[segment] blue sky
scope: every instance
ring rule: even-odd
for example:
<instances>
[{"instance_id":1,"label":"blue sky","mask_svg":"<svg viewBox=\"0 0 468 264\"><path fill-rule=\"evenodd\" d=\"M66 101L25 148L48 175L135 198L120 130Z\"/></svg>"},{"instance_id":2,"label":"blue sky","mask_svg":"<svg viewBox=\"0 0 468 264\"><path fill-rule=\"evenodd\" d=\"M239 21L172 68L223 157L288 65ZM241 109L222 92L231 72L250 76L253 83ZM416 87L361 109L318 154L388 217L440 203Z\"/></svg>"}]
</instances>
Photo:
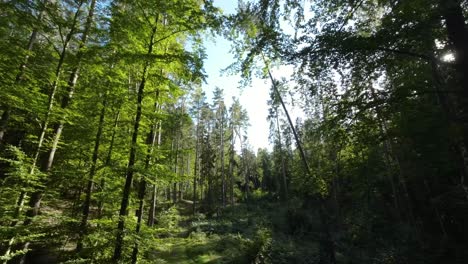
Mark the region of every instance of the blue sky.
<instances>
[{"instance_id":1,"label":"blue sky","mask_svg":"<svg viewBox=\"0 0 468 264\"><path fill-rule=\"evenodd\" d=\"M224 69L234 62L233 56L230 52L231 43L222 37L217 36L213 39L207 39L205 44L207 55L205 62L205 69L208 76L207 81L203 88L210 100L214 89L217 86L224 89L225 100L227 105L231 105L233 96L238 97L242 105L248 112L250 125L247 131L248 137L248 142L256 152L258 148L268 148L269 124L267 120L268 110L267 101L269 98L269 84L266 80L254 79L251 86L241 89L237 88L240 80L239 75L233 75L221 74L220 70ZM225 14L234 13L237 6L237 1L229 0L215 0L215 5L223 9Z\"/></svg>"}]
</instances>

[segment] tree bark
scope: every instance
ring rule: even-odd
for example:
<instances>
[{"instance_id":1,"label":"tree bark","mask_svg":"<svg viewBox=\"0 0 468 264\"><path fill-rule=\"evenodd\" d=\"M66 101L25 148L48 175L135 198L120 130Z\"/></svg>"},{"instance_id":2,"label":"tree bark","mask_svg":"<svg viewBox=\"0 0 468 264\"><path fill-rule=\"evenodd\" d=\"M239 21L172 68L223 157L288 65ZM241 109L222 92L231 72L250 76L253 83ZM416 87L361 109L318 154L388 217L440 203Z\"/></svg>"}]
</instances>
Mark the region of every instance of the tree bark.
<instances>
[{"instance_id":1,"label":"tree bark","mask_svg":"<svg viewBox=\"0 0 468 264\"><path fill-rule=\"evenodd\" d=\"M157 186L158 185L154 184L152 186L152 192L150 208L148 216L148 220L147 224L149 227L153 227L155 223L155 212L157 200Z\"/></svg>"},{"instance_id":2,"label":"tree bark","mask_svg":"<svg viewBox=\"0 0 468 264\"><path fill-rule=\"evenodd\" d=\"M117 130L118 128L118 123L120 119L120 109L118 109L114 120L114 124L112 130L111 141L110 139L109 147L106 158L104 163L106 167L110 165L112 158L113 149ZM103 213L104 207L104 199L101 198L98 203L98 218L101 218ZM100 184L101 191L104 191L106 182L105 181L105 177L102 177Z\"/></svg>"},{"instance_id":3,"label":"tree bark","mask_svg":"<svg viewBox=\"0 0 468 264\"><path fill-rule=\"evenodd\" d=\"M147 141L148 148L145 160L145 164L144 168L146 172L149 169L156 140L156 135L157 135L156 131L158 127L158 121L153 119L153 124L148 134ZM142 175L138 196L139 201L139 205L137 213L137 223L135 232L138 237L141 229L142 218L143 220L144 201L147 183L145 178ZM137 263L139 248L139 242L137 236L137 240L135 243L132 254L132 262L133 264ZM156 101L155 106L154 113L157 113L159 109L158 101L159 99L159 89L156 93L155 100Z\"/></svg>"},{"instance_id":4,"label":"tree bark","mask_svg":"<svg viewBox=\"0 0 468 264\"><path fill-rule=\"evenodd\" d=\"M468 176L468 152L466 146L468 146L468 62L468 31L465 22L466 20L463 13L462 1L458 0L440 0L440 7L442 10L442 14L445 21L448 38L455 52L455 61L457 76L456 76L460 86L461 94L458 99L458 106L460 109L458 119L462 120L463 133L462 140L456 139L457 151L459 152L461 167L460 184L464 191L467 201L468 199L468 188L465 183Z\"/></svg>"},{"instance_id":5,"label":"tree bark","mask_svg":"<svg viewBox=\"0 0 468 264\"><path fill-rule=\"evenodd\" d=\"M85 29L83 33L82 38L79 44L77 55L77 62L75 66L74 66L70 75L67 87L67 94L62 98L61 105L61 109L67 109L71 102L76 86L79 75L79 71L81 66L81 62L83 57L83 51L87 42L88 37L90 32L93 21L94 11L96 3L96 0L92 0L85 25ZM49 155L46 165L46 171L50 170L52 166L57 148L64 127L65 121L61 119L58 124L55 125L53 140L53 144L51 149ZM84 1L80 2L83 3Z\"/></svg>"},{"instance_id":6,"label":"tree bark","mask_svg":"<svg viewBox=\"0 0 468 264\"><path fill-rule=\"evenodd\" d=\"M458 73L458 78L462 87L463 103L465 103L468 98L468 31L466 27L463 11L460 0L440 0L440 5L443 17L445 19L448 38L452 45L455 52L455 59L456 69ZM463 112L465 122L467 117L468 112ZM468 106L461 104L464 110L468 109Z\"/></svg>"},{"instance_id":7,"label":"tree bark","mask_svg":"<svg viewBox=\"0 0 468 264\"><path fill-rule=\"evenodd\" d=\"M85 193L85 201L82 208L82 217L79 229L79 236L76 249L77 254L82 251L83 245L83 239L87 232L87 224L90 210L91 198L94 186L94 177L96 173L97 164L101 140L104 124L105 116L107 105L107 94L106 94L103 101L103 105L101 111L99 119L98 130L95 139L94 149L93 151L90 172Z\"/></svg>"},{"instance_id":8,"label":"tree bark","mask_svg":"<svg viewBox=\"0 0 468 264\"><path fill-rule=\"evenodd\" d=\"M127 212L134 173L134 167L136 160L136 151L139 134L139 130L142 113L142 104L147 75L150 64L149 60L147 60L144 65L142 76L138 91L137 100L137 106L135 119L128 164L126 175L126 179L123 192L119 216L115 247L113 257L114 262L120 261L122 253L124 233L125 221L124 217L127 215ZM149 45L147 54L150 55L153 53L153 47L155 43L155 38L157 27L154 26L151 33Z\"/></svg>"},{"instance_id":9,"label":"tree bark","mask_svg":"<svg viewBox=\"0 0 468 264\"><path fill-rule=\"evenodd\" d=\"M30 53L33 49L35 42L36 44L37 37L39 30L38 26L41 22L45 12L45 10L50 0L45 0L42 6L43 6L40 10L38 17L38 23L34 27L29 39L27 47L27 53L24 58L23 61L19 67L19 71L15 79L14 86L20 83L27 67L30 56ZM0 144L3 143L4 136L7 130L9 120L11 116L12 107L10 105L6 105L1 117L0 122Z\"/></svg>"},{"instance_id":10,"label":"tree bark","mask_svg":"<svg viewBox=\"0 0 468 264\"><path fill-rule=\"evenodd\" d=\"M331 222L329 214L327 211L325 199L320 195L319 200L320 204L319 213L322 225L322 230L324 237L321 243L322 250L321 251L319 263L324 264L336 264L335 253L335 243L332 236L331 231ZM273 77L270 70L268 68L268 74L272 83L273 88L276 93L286 115L291 129L295 138L297 147L298 147L303 164L309 178L314 178L311 172L303 149L297 133L283 100L281 95L276 85L276 82Z\"/></svg>"},{"instance_id":11,"label":"tree bark","mask_svg":"<svg viewBox=\"0 0 468 264\"><path fill-rule=\"evenodd\" d=\"M75 66L74 66L70 75L67 87L67 94L62 98L61 105L61 109L67 109L71 102L76 86L79 75L79 71L81 66L81 62L83 57L83 51L87 41L92 25L96 0L92 0L86 22L84 31L79 46L77 54L77 62ZM55 125L53 136L53 142L52 147L49 153L47 162L45 166L47 172L50 170L52 166L57 148L59 142L65 125L65 120L60 120L58 124ZM84 1L80 2L83 3Z\"/></svg>"},{"instance_id":12,"label":"tree bark","mask_svg":"<svg viewBox=\"0 0 468 264\"><path fill-rule=\"evenodd\" d=\"M244 142L242 138L240 131L237 131L240 141L240 144L242 156L243 169L244 179L245 184L244 187L244 196L247 200L248 199L250 195L249 192L249 181L248 168L248 163L245 156L246 154L246 150L244 150Z\"/></svg>"},{"instance_id":13,"label":"tree bark","mask_svg":"<svg viewBox=\"0 0 468 264\"><path fill-rule=\"evenodd\" d=\"M55 71L54 80L52 84L48 99L48 105L46 114L41 125L41 129L35 153L34 154L31 167L29 174L34 174L36 167L37 161L41 152L42 145L43 145L53 107L58 86L68 46L75 32L83 1L80 1L79 5L74 15L70 30L66 36L63 45ZM26 218L23 224L27 225L31 224L33 218L38 214L43 193L43 190L39 189L30 195L30 199L28 204L29 208L26 214ZM16 210L19 214L22 209L27 193L22 191L19 196L17 204L21 206ZM30 48L32 49L36 36L32 34L30 40ZM23 250L27 250L30 243L28 242L23 245ZM17 81L19 82L23 73L21 71L17 77ZM19 263L24 263L25 259L25 255L24 254ZM11 252L11 245L7 248L7 252ZM9 244L12 244L14 237L10 239ZM27 64L23 64L21 68L25 68ZM49 171L42 168L43 171L47 173Z\"/></svg>"},{"instance_id":14,"label":"tree bark","mask_svg":"<svg viewBox=\"0 0 468 264\"><path fill-rule=\"evenodd\" d=\"M178 158L179 146L179 142L178 133L176 132L175 144L174 142L173 145L173 150L175 154L173 167L174 173L174 174L177 178L178 168ZM173 188L172 193L172 200L173 204L176 204L177 202L177 182L173 182L172 184ZM171 188L170 186L169 189Z\"/></svg>"},{"instance_id":15,"label":"tree bark","mask_svg":"<svg viewBox=\"0 0 468 264\"><path fill-rule=\"evenodd\" d=\"M284 155L281 154L281 158L282 178L282 182L281 187L282 185L281 195L282 193L281 197L283 201L287 201L288 199L288 191L287 182L286 169ZM278 111L276 109L276 117L277 129L279 145L280 149L280 153L281 153L283 148L282 147L281 132L280 128L278 115Z\"/></svg>"},{"instance_id":16,"label":"tree bark","mask_svg":"<svg viewBox=\"0 0 468 264\"><path fill-rule=\"evenodd\" d=\"M230 150L229 167L230 187L230 203L232 207L234 204L234 161L235 163L234 156L234 147L235 143L234 126L235 125L231 124L231 139Z\"/></svg>"},{"instance_id":17,"label":"tree bark","mask_svg":"<svg viewBox=\"0 0 468 264\"><path fill-rule=\"evenodd\" d=\"M58 87L58 82L59 82L66 55L67 49L72 37L75 33L81 10L84 1L80 1L79 5L75 13L73 18L73 22L70 30L66 37L60 56L58 64L56 68L54 79L49 96L48 108L44 119L42 123L42 128L36 152L33 161L33 165L34 167L39 156L40 152L45 136L52 112L56 94ZM38 214L42 197L43 195L43 190L39 189L30 196L29 206L30 208L27 213L27 218L24 223L25 225L29 225L34 217ZM46 173L50 171L58 142L59 141L54 140L52 148L48 153L48 157L41 167L41 170Z\"/></svg>"},{"instance_id":18,"label":"tree bark","mask_svg":"<svg viewBox=\"0 0 468 264\"><path fill-rule=\"evenodd\" d=\"M225 177L224 158L224 105L222 106L221 121L220 146L221 170L222 190L222 206L225 207L226 207L226 182Z\"/></svg>"},{"instance_id":19,"label":"tree bark","mask_svg":"<svg viewBox=\"0 0 468 264\"><path fill-rule=\"evenodd\" d=\"M153 225L154 227L155 219L155 214L157 198L157 185L155 184L153 184L152 193L151 204L148 217L148 226L152 227ZM159 150L161 144L162 124L161 120L159 120L157 124L157 129L158 133L157 140L157 146Z\"/></svg>"},{"instance_id":20,"label":"tree bark","mask_svg":"<svg viewBox=\"0 0 468 264\"><path fill-rule=\"evenodd\" d=\"M197 185L199 169L199 164L200 132L201 111L201 98L200 98L197 103L197 119L196 134L195 153L194 168L193 189L193 214L197 213L196 212L197 200Z\"/></svg>"}]
</instances>

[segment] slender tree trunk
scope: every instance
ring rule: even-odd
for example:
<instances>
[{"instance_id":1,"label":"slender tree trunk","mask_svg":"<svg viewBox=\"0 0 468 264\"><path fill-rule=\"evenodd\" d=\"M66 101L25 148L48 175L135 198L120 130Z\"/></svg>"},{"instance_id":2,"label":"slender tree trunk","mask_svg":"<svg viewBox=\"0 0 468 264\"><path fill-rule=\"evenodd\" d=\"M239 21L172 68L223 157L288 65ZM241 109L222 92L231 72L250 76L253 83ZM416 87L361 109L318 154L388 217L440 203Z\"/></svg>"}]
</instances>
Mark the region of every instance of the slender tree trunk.
<instances>
[{"instance_id":1,"label":"slender tree trunk","mask_svg":"<svg viewBox=\"0 0 468 264\"><path fill-rule=\"evenodd\" d=\"M166 199L169 203L172 199L171 194L171 183L169 183L169 184L166 188Z\"/></svg>"},{"instance_id":2,"label":"slender tree trunk","mask_svg":"<svg viewBox=\"0 0 468 264\"><path fill-rule=\"evenodd\" d=\"M126 179L123 192L120 210L119 215L119 220L117 229L117 233L115 247L113 257L113 261L116 262L120 261L122 253L124 233L125 221L124 217L127 215L127 210L129 202L130 195L134 172L134 167L136 160L136 151L139 132L140 123L142 114L142 104L144 92L146 81L146 76L149 69L150 63L148 59L144 65L142 76L138 91L137 102L137 106L135 119L128 165L126 175ZM153 53L153 47L155 43L155 37L157 28L155 25L152 30L147 54L150 55Z\"/></svg>"},{"instance_id":3,"label":"slender tree trunk","mask_svg":"<svg viewBox=\"0 0 468 264\"><path fill-rule=\"evenodd\" d=\"M74 35L78 21L79 16L81 12L81 7L84 1L81 1L74 15L69 33L66 35L56 68L54 78L48 98L48 105L45 117L41 125L41 129L35 153L33 157L31 168L29 172L31 175L34 174L38 158L39 158L47 129L52 112L56 94L67 50L72 37ZM28 225L32 222L32 218L38 214L43 193L42 189L30 194L30 199L28 204L29 208L26 214L27 217L24 222L24 225ZM22 206L27 195L25 191L22 191L19 196L16 204L20 206L15 210L18 212L18 216L22 209ZM31 50L35 40L36 36L32 34L30 40ZM7 243L10 245L7 250L8 254L11 250L11 246L13 243L14 237ZM28 250L30 242L26 242L23 247L23 250ZM21 70L17 77L17 81L21 80L22 74ZM19 263L24 263L25 259L23 255ZM43 172L49 172L44 167ZM26 64L23 64L22 68L26 68ZM5 130L6 128L6 122L5 124Z\"/></svg>"},{"instance_id":4,"label":"slender tree trunk","mask_svg":"<svg viewBox=\"0 0 468 264\"><path fill-rule=\"evenodd\" d=\"M68 47L72 37L75 33L81 10L84 1L80 1L80 5L78 6L77 10L74 15L73 22L70 30L66 37L60 56L58 64L56 68L54 80L51 89L49 96L48 108L44 119L42 123L42 129L40 134L37 149L33 161L33 165L35 165L41 151L40 150L44 141L45 136L52 112L59 81L64 63ZM42 197L43 195L43 190L38 190L30 196L29 206L30 208L26 214L28 218L24 221L25 225L29 225L34 217L38 214ZM47 160L42 165L42 171L46 173L50 171L58 142L54 140L52 148L49 152Z\"/></svg>"},{"instance_id":5,"label":"slender tree trunk","mask_svg":"<svg viewBox=\"0 0 468 264\"><path fill-rule=\"evenodd\" d=\"M178 200L181 201L182 201L183 197L183 182L179 182L178 196ZM181 175L184 175L182 174L183 172L183 170L182 169Z\"/></svg>"},{"instance_id":6,"label":"slender tree trunk","mask_svg":"<svg viewBox=\"0 0 468 264\"><path fill-rule=\"evenodd\" d=\"M191 163L190 164L191 159L191 155L192 154L188 153L186 161L186 167L187 177L190 173L191 169L190 165ZM184 190L189 190L190 188L190 180L186 180L188 181L184 182L185 185Z\"/></svg>"},{"instance_id":7,"label":"slender tree trunk","mask_svg":"<svg viewBox=\"0 0 468 264\"><path fill-rule=\"evenodd\" d=\"M176 137L175 142L173 145L173 151L175 151L174 168L174 175L177 176L178 170L178 160L179 144L179 140L178 133L175 134L177 134ZM174 204L178 203L177 202L177 182L173 182L172 185L173 185L172 198Z\"/></svg>"},{"instance_id":8,"label":"slender tree trunk","mask_svg":"<svg viewBox=\"0 0 468 264\"><path fill-rule=\"evenodd\" d=\"M324 264L336 264L335 253L335 243L332 236L331 231L331 222L329 214L326 207L326 203L324 198L320 195L319 200L320 204L319 213L322 225L322 230L324 237L323 241L321 243L322 251L321 249L320 259L319 263ZM300 153L300 156L309 179L313 177L309 166L303 149L297 133L283 100L281 95L277 87L276 82L273 77L270 70L268 68L268 73L272 83L273 88L282 106L288 120L290 127L292 131L298 148ZM266 65L266 61L264 60Z\"/></svg>"},{"instance_id":9,"label":"slender tree trunk","mask_svg":"<svg viewBox=\"0 0 468 264\"><path fill-rule=\"evenodd\" d=\"M230 187L230 203L232 207L234 204L234 158L234 148L235 142L234 127L231 123L231 141L230 148L229 167Z\"/></svg>"},{"instance_id":10,"label":"slender tree trunk","mask_svg":"<svg viewBox=\"0 0 468 264\"><path fill-rule=\"evenodd\" d=\"M80 40L77 56L77 62L75 66L74 66L70 75L67 87L67 94L62 98L61 105L61 109L67 109L71 102L76 86L79 75L79 71L81 66L81 62L83 57L83 51L87 42L88 37L90 32L93 21L94 12L96 0L92 0L86 22L84 33L83 31L81 42ZM55 125L53 141L53 145L50 151L46 166L46 171L50 170L52 166L57 148L64 127L65 121L61 119L58 124ZM85 1L81 1L81 5L82 3Z\"/></svg>"},{"instance_id":11,"label":"slender tree trunk","mask_svg":"<svg viewBox=\"0 0 468 264\"><path fill-rule=\"evenodd\" d=\"M158 121L153 119L153 124L147 138L147 142L148 148L145 161L145 166L144 168L146 172L149 169L156 140L158 125ZM147 183L145 178L146 177L142 176L138 196L139 201L139 205L137 213L137 223L135 232L138 237L141 229L142 219L143 219L144 201L146 191L146 187ZM135 243L132 254L132 262L133 264L137 263L139 248L139 241L137 236L137 240ZM158 101L159 99L159 89L156 93L155 100L156 101L155 106L154 113L157 113L159 109Z\"/></svg>"},{"instance_id":12,"label":"slender tree trunk","mask_svg":"<svg viewBox=\"0 0 468 264\"><path fill-rule=\"evenodd\" d=\"M205 202L206 195L205 194L205 184L204 186L205 181L205 177L200 171L199 183L198 181L199 191L199 202L201 207ZM200 167L201 169L201 165L200 163Z\"/></svg>"},{"instance_id":13,"label":"slender tree trunk","mask_svg":"<svg viewBox=\"0 0 468 264\"><path fill-rule=\"evenodd\" d=\"M183 180L184 170L184 165L185 161L184 160L184 155L182 155L180 161L181 167L180 165L179 175L179 179L181 179L178 184L178 191L177 195L178 197L178 201L182 201L183 183L182 178Z\"/></svg>"},{"instance_id":14,"label":"slender tree trunk","mask_svg":"<svg viewBox=\"0 0 468 264\"><path fill-rule=\"evenodd\" d=\"M110 166L110 165L112 158L113 149L116 135L118 129L118 125L120 118L120 109L118 109L115 117L113 126L112 131L111 140L110 140L108 152L106 157L104 165L107 167ZM101 218L103 213L104 207L104 200L105 199L101 198L98 203L98 218ZM100 183L100 187L102 192L104 191L106 182L104 177L102 177Z\"/></svg>"},{"instance_id":15,"label":"slender tree trunk","mask_svg":"<svg viewBox=\"0 0 468 264\"><path fill-rule=\"evenodd\" d=\"M152 227L153 225L154 227L155 219L155 214L157 198L157 185L155 184L153 184L152 193L151 204L148 217L148 226ZM159 150L161 144L162 124L161 120L159 120L157 126L158 135L157 138L157 146Z\"/></svg>"},{"instance_id":16,"label":"slender tree trunk","mask_svg":"<svg viewBox=\"0 0 468 264\"><path fill-rule=\"evenodd\" d=\"M281 195L282 193L281 197L283 201L287 201L288 199L288 191L287 182L286 169L284 155L281 154L281 158L282 178L282 182L281 187L282 185ZM282 151L282 143L280 126L279 124L278 111L276 111L276 117L277 129L279 145L280 149L280 154Z\"/></svg>"},{"instance_id":17,"label":"slender tree trunk","mask_svg":"<svg viewBox=\"0 0 468 264\"><path fill-rule=\"evenodd\" d=\"M155 223L155 214L157 199L157 190L158 192L157 186L158 185L154 184L152 186L152 191L150 208L148 216L148 220L147 224L149 227L153 227Z\"/></svg>"},{"instance_id":18,"label":"slender tree trunk","mask_svg":"<svg viewBox=\"0 0 468 264\"><path fill-rule=\"evenodd\" d=\"M199 140L200 134L200 121L201 113L200 107L201 107L200 103L200 99L197 104L197 116L196 137L195 153L194 168L193 189L193 214L197 213L196 212L197 200L197 184L199 168L199 158L200 138Z\"/></svg>"},{"instance_id":19,"label":"slender tree trunk","mask_svg":"<svg viewBox=\"0 0 468 264\"><path fill-rule=\"evenodd\" d=\"M179 159L179 154L180 142L182 135L182 131L183 123L181 118L179 121L178 131L176 131L175 140L175 151L174 170L174 175L178 176L177 175L178 173ZM177 186L177 182L173 182L173 203L176 204L177 202L178 195ZM181 108L181 111L183 114L184 110L184 103ZM179 191L180 193L180 188Z\"/></svg>"},{"instance_id":20,"label":"slender tree trunk","mask_svg":"<svg viewBox=\"0 0 468 264\"><path fill-rule=\"evenodd\" d=\"M444 239L447 238L447 233L443 218L442 217L440 211L437 206L433 204L433 201L431 201L431 203L435 213L438 220L442 235ZM427 180L424 179L424 184L427 192L429 196L432 196L432 192Z\"/></svg>"},{"instance_id":21,"label":"slender tree trunk","mask_svg":"<svg viewBox=\"0 0 468 264\"><path fill-rule=\"evenodd\" d=\"M381 112L379 107L376 108L377 120L378 118L379 131L382 137L386 138L384 142L384 149L385 151L384 156L385 162L389 165L387 171L388 175L388 179L392 190L394 206L397 212L399 221L401 217L400 198L399 192L397 190L394 178L392 174L391 165L393 165L391 156L393 155L391 144L387 138L387 130L385 120L383 120ZM371 84L370 89L371 95L374 100L378 100L374 89Z\"/></svg>"},{"instance_id":22,"label":"slender tree trunk","mask_svg":"<svg viewBox=\"0 0 468 264\"><path fill-rule=\"evenodd\" d=\"M137 213L137 220L136 231L135 229L137 236L140 232L142 219L143 215L144 203L144 198L146 190L146 181L142 180L140 183L138 195L139 203L139 205ZM130 261L134 264L137 263L138 254L139 250L138 244L139 242L139 238L136 238L135 244L133 248L132 257L132 261Z\"/></svg>"},{"instance_id":23,"label":"slender tree trunk","mask_svg":"<svg viewBox=\"0 0 468 264\"><path fill-rule=\"evenodd\" d=\"M245 153L246 155L244 148L244 143L240 131L235 130L239 138L242 156L241 162L242 162L244 166L243 165L244 183L245 181L244 190L244 196L246 199L249 198L249 181L247 165L248 164L246 160Z\"/></svg>"},{"instance_id":24,"label":"slender tree trunk","mask_svg":"<svg viewBox=\"0 0 468 264\"><path fill-rule=\"evenodd\" d=\"M29 61L31 51L33 50L34 45L36 42L39 29L38 25L41 23L46 9L49 2L49 0L46 0L42 3L42 7L40 9L38 17L38 23L34 27L29 39L27 46L27 53L23 59L22 63L19 67L19 71L16 76L14 85L18 85L21 81L23 77ZM7 130L8 124L11 114L12 108L10 105L6 105L3 113L0 120L0 144L3 143L4 137Z\"/></svg>"},{"instance_id":25,"label":"slender tree trunk","mask_svg":"<svg viewBox=\"0 0 468 264\"><path fill-rule=\"evenodd\" d=\"M177 182L174 182L173 184L172 199L174 204L178 203L177 202Z\"/></svg>"},{"instance_id":26,"label":"slender tree trunk","mask_svg":"<svg viewBox=\"0 0 468 264\"><path fill-rule=\"evenodd\" d=\"M193 188L193 214L197 213L196 212L197 200L197 189L198 171L198 164L199 146L198 137L197 135L196 146L196 150L194 164L194 169ZM197 131L198 129L198 123L197 125Z\"/></svg>"},{"instance_id":27,"label":"slender tree trunk","mask_svg":"<svg viewBox=\"0 0 468 264\"><path fill-rule=\"evenodd\" d=\"M83 57L83 51L85 47L91 28L93 21L94 12L96 0L92 0L90 7L81 41L80 40L77 56L77 62L75 66L74 66L70 75L67 87L67 94L62 98L61 105L61 109L67 109L71 102L76 86L79 75L79 71L81 66L81 62ZM53 142L46 165L46 171L50 170L52 166L57 148L59 142L64 128L65 122L64 120L60 120L58 124L55 125L53 137ZM80 2L83 3L84 1Z\"/></svg>"},{"instance_id":28,"label":"slender tree trunk","mask_svg":"<svg viewBox=\"0 0 468 264\"><path fill-rule=\"evenodd\" d=\"M224 157L224 104L223 107L221 117L221 127L220 144L221 152L220 150L221 162L221 171L222 189L222 206L225 207L226 207L226 183L225 176Z\"/></svg>"},{"instance_id":29,"label":"slender tree trunk","mask_svg":"<svg viewBox=\"0 0 468 264\"><path fill-rule=\"evenodd\" d=\"M82 209L82 217L79 230L79 236L76 251L81 252L83 245L83 239L87 232L87 224L90 210L91 198L94 186L94 177L96 173L97 164L101 140L104 124L105 116L107 105L107 94L106 94L103 101L103 105L101 111L99 119L98 130L95 139L94 149L93 151L90 172L85 193L85 200Z\"/></svg>"}]
</instances>

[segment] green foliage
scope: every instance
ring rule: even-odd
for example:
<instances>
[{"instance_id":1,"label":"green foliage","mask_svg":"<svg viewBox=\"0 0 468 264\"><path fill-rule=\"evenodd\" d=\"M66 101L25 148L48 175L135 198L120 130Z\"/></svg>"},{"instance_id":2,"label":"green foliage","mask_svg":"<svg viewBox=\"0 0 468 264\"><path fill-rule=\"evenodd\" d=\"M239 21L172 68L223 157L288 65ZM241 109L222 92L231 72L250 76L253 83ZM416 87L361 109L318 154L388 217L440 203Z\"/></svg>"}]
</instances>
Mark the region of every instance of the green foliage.
<instances>
[{"instance_id":1,"label":"green foliage","mask_svg":"<svg viewBox=\"0 0 468 264\"><path fill-rule=\"evenodd\" d=\"M405 3L397 1L274 1L247 1L239 6L240 12L229 18L229 32L238 60L233 66L249 80L254 73L262 70L261 61L267 64L272 60L281 65L294 66L293 80L295 89L303 98L306 119L295 124L300 136L298 144L303 145L311 172L305 171L300 151L287 148L291 133L278 113L278 98L272 94L270 115L272 141L275 146L272 152L274 173L287 175L290 192L301 197L306 208L292 210L290 222L300 227L302 221L311 217L302 210L321 207L322 223L325 237L335 245L334 252L337 261L320 259L321 263L357 262L362 263L422 263L455 262L468 258L459 249L458 244L466 244L461 226L466 226L466 217L459 213L467 203L459 188L466 189L464 182L466 171L464 148L466 144L466 124L464 116L466 101L466 74L460 65L465 65L466 44L463 49L461 40L466 34L466 6L459 1L417 1ZM440 198L450 200L446 195L451 195L458 205L449 209L434 201ZM269 190L282 193L277 176L266 182ZM452 63L441 57L448 52L457 57ZM325 253L326 240L322 237L320 255ZM281 19L292 23L293 30L287 30ZM279 93L287 92L282 84ZM452 241L442 245L439 241ZM448 249L450 243L456 250Z\"/></svg>"},{"instance_id":2,"label":"green foliage","mask_svg":"<svg viewBox=\"0 0 468 264\"><path fill-rule=\"evenodd\" d=\"M33 235L57 228L48 238L54 238L43 245L52 245L62 252L65 260L79 263L90 260L106 263L112 258L117 213L125 180L121 176L132 170L135 174L135 182L160 187L175 181L186 182L190 174L183 170L191 156L191 118L185 111L184 96L191 87L204 81L203 60L206 56L202 43L202 33L215 30L220 24L217 8L209 1L175 1L162 4L156 1L115 1L111 3L96 1L40 1L34 6L31 1L1 2L0 30L3 48L0 57L0 67L3 71L1 101L1 133L0 146L5 150L0 157L2 250L31 242L34 252L43 241ZM130 250L135 241L144 253L147 249L145 242L153 238L151 229L143 228L138 232L133 233L137 225L135 217L125 217L124 259L130 259ZM162 228L174 233L178 225L177 211L169 209L157 217ZM135 210L136 195L132 187L129 194L130 210ZM135 150L134 164L128 169L129 149ZM78 256L71 253L78 242L84 246ZM179 137L179 149L171 149L171 142ZM32 221L23 223L26 211ZM137 111L142 122L135 125ZM29 203L37 204L35 210L30 210ZM88 213L82 220L82 213L87 208ZM13 239L13 245L6 245ZM29 231L32 236L24 236Z\"/></svg>"},{"instance_id":3,"label":"green foliage","mask_svg":"<svg viewBox=\"0 0 468 264\"><path fill-rule=\"evenodd\" d=\"M172 206L168 208L168 209L163 211L159 214L158 219L159 225L163 226L165 228L172 229L178 226L178 224L180 220L180 216L178 211L176 207Z\"/></svg>"},{"instance_id":4,"label":"green foliage","mask_svg":"<svg viewBox=\"0 0 468 264\"><path fill-rule=\"evenodd\" d=\"M6 158L0 157L0 161L8 164L9 165L2 183L2 187L4 187L5 191L9 188L17 189L14 191L27 191L31 188L37 187L41 186L41 177L45 176L33 166L35 165L31 165L32 161L20 148L11 145L7 146L4 154ZM30 170L34 170L34 174L31 174Z\"/></svg>"},{"instance_id":5,"label":"green foliage","mask_svg":"<svg viewBox=\"0 0 468 264\"><path fill-rule=\"evenodd\" d=\"M467 88L466 5L463 1L373 1L304 1L286 0L240 1L237 14L222 18L212 1L170 1L118 0L111 3L98 1L0 1L0 110L0 213L1 261L39 254L67 263L88 263L131 262L133 249L140 249L136 257L140 263L461 263L466 259L467 232L466 139ZM222 88L215 88L212 103L208 103L201 88L205 80L203 34L221 32L233 42L233 51L238 59L229 70L241 73L243 85L249 84L253 76L270 77L276 91L271 92L270 113L272 150L253 151L247 141L248 116L240 101L234 97L232 106L226 106ZM307 114L292 127L281 112L279 94L291 96L290 104L301 107ZM291 86L284 77L279 83L270 73L270 64L294 66ZM444 60L446 54L454 54L454 61ZM23 248L27 241L31 252ZM150 221L154 214L155 226Z\"/></svg>"}]
</instances>

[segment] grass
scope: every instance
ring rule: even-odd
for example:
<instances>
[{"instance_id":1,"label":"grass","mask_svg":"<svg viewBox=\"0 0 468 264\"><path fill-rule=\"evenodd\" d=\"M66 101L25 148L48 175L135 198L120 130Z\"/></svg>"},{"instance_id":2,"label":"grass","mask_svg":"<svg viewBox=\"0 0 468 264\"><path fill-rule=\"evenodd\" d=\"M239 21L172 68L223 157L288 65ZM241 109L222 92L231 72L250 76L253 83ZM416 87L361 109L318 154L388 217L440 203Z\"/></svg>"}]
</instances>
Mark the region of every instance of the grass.
<instances>
[{"instance_id":1,"label":"grass","mask_svg":"<svg viewBox=\"0 0 468 264\"><path fill-rule=\"evenodd\" d=\"M137 219L130 214L126 220L125 227L127 231L124 242L123 263L128 263L135 241L139 241L139 263L189 264L196 263L314 263L318 255L317 237L310 234L298 234L295 228L291 229L288 217L288 206L266 196L255 196L248 201L221 209L210 217L200 213L193 215L191 202L183 201L175 205L169 202L158 205L157 226L149 228L144 224L138 237L134 232ZM70 263L102 263L109 263L112 256L114 245L116 218L94 219L90 221L91 225L90 232L85 240L85 250L78 256L73 252L75 237L69 235L76 233L76 220L64 214L58 216L55 211L49 210L36 220L43 218L54 218L54 221L41 222L40 230L47 235L34 241L36 246L42 245L48 250L42 255L57 257L61 262Z\"/></svg>"},{"instance_id":2,"label":"grass","mask_svg":"<svg viewBox=\"0 0 468 264\"><path fill-rule=\"evenodd\" d=\"M160 219L159 232L146 250L145 257L147 263L240 263L314 263L317 257L318 246L315 238L308 236L299 237L295 234L290 234L287 219L287 209L278 209L285 207L266 199L258 198L243 204L228 207L220 211L220 214L212 217L207 217L203 214L191 215L186 203L181 203L161 214Z\"/></svg>"}]
</instances>

